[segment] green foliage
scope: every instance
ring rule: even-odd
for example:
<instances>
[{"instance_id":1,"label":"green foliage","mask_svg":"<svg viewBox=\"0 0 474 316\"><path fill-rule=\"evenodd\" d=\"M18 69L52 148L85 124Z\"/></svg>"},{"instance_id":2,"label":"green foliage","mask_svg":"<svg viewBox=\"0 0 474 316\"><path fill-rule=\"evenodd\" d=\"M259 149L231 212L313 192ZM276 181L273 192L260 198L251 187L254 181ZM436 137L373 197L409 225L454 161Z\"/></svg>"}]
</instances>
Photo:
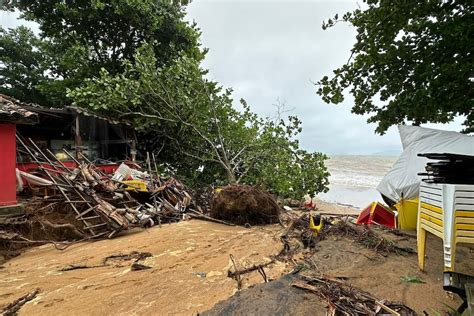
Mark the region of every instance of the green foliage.
<instances>
[{"instance_id":1,"label":"green foliage","mask_svg":"<svg viewBox=\"0 0 474 316\"><path fill-rule=\"evenodd\" d=\"M413 276L405 275L407 276L403 276L400 278L403 282L410 283L415 283L420 284L427 283L423 281L417 276Z\"/></svg>"},{"instance_id":2,"label":"green foliage","mask_svg":"<svg viewBox=\"0 0 474 316\"><path fill-rule=\"evenodd\" d=\"M88 79L80 89L68 90L68 96L72 98L77 105L85 107L124 119L132 120L135 126L152 139L152 148L160 150L160 158L179 174L200 183L216 183L220 184L239 182L262 185L274 193L284 196L301 197L306 190L318 192L327 190L327 182L328 173L324 165L325 156L318 153L308 153L300 148L294 137L301 132L300 121L295 117L290 117L287 122L260 118L252 112L245 101L241 100L244 110L240 112L232 107L231 90L224 90L214 82L205 79L205 71L200 68L197 60L186 57L182 57L173 64L163 67L156 67L156 57L151 45L145 45L139 49L131 62L124 62L124 72L115 76L103 68L98 78Z\"/></svg>"},{"instance_id":3,"label":"green foliage","mask_svg":"<svg viewBox=\"0 0 474 316\"><path fill-rule=\"evenodd\" d=\"M464 0L440 1L397 1L365 0L368 7L365 11L360 9L344 14L341 19L338 15L323 24L323 29L334 26L338 22L348 22L357 28L356 42L351 51L351 57L347 63L334 71L332 78L325 76L318 83L319 87L317 93L328 103L341 103L344 99L343 91L348 90L354 98L353 114L373 114L367 121L379 123L376 132L382 134L392 125L411 121L416 125L428 122L447 123L459 114L467 116L464 124L468 129L474 126L474 95L472 86L474 41L473 36L474 22L473 7L471 2Z\"/></svg>"},{"instance_id":4,"label":"green foliage","mask_svg":"<svg viewBox=\"0 0 474 316\"><path fill-rule=\"evenodd\" d=\"M44 64L45 58L39 49L41 42L28 28L22 26L15 29L6 30L0 27L0 93L9 95L26 102L35 102L44 101L44 97L39 90L38 86L45 78L44 74L46 70Z\"/></svg>"},{"instance_id":5,"label":"green foliage","mask_svg":"<svg viewBox=\"0 0 474 316\"><path fill-rule=\"evenodd\" d=\"M201 61L205 53L199 48L199 32L195 25L191 25L183 20L185 13L183 8L178 2L172 1L144 0L114 0L110 1L92 0L77 0L73 4L59 0L30 1L20 0L12 3L7 9L19 9L23 18L39 23L43 45L35 37L35 45L39 47L37 55L29 54L30 51L16 52L16 56L10 56L12 60L21 60L22 54L32 57L35 63L41 63L46 57L48 80L34 83L30 90L37 89L48 99L47 103L60 106L70 102L65 93L67 88L73 89L81 84L84 79L98 76L102 68L113 74L122 73L125 60L132 61L136 51L145 41L151 44L156 57L157 66L166 65L183 56ZM6 80L14 80L11 78L20 78L17 85L27 85L21 78L25 76L20 68L6 74ZM4 59L0 61L13 69L11 60ZM17 43L25 42L30 43L21 38Z\"/></svg>"}]
</instances>

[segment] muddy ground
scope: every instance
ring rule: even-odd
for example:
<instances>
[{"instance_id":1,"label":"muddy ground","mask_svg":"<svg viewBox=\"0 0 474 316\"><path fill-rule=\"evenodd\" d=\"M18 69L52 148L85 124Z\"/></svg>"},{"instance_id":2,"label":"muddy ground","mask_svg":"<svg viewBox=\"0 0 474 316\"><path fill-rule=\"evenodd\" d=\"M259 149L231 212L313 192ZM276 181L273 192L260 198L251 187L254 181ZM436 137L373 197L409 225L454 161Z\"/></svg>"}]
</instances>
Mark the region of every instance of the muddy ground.
<instances>
[{"instance_id":1,"label":"muddy ground","mask_svg":"<svg viewBox=\"0 0 474 316\"><path fill-rule=\"evenodd\" d=\"M4 264L0 271L0 307L37 288L42 289L38 297L21 308L20 314L29 315L102 315L106 314L127 315L177 314L190 315L209 309L218 302L228 298L237 291L235 281L227 277L227 271L230 267L229 253L240 261L263 263L270 260L270 256L280 252L281 244L275 236L281 228L277 225L250 228L234 227L196 220L192 220L141 231L135 231L114 239L75 244L63 251L56 250L52 245L45 245L31 249ZM108 260L107 265L102 266L104 258L111 255L126 254L133 251L149 252L153 255L138 262L153 268L141 271L130 271L132 260ZM277 278L289 270L284 263L276 263L268 273L269 277ZM251 284L263 282L259 275L250 275L243 282L245 287ZM72 265L79 266L99 266L94 268L59 271Z\"/></svg>"},{"instance_id":2,"label":"muddy ground","mask_svg":"<svg viewBox=\"0 0 474 316\"><path fill-rule=\"evenodd\" d=\"M329 277L346 279L352 285L368 292L380 299L402 302L421 314L426 311L429 315L436 315L436 312L446 312L451 307L456 309L462 302L458 297L448 294L442 289L443 283L442 244L440 239L430 235L427 242L427 254L425 272L420 272L417 263L417 254L403 255L392 254L385 256L378 253L346 238L333 236L318 243L314 254L306 254L317 267L310 270L302 271L301 274L321 274ZM249 314L268 315L325 315L326 309L320 307L327 305L309 294L303 294L297 289L290 289L280 286L282 282L286 284L291 283L285 278L277 282L256 286L217 305L207 313L211 315L245 315ZM465 273L474 274L474 247L460 246L457 251L458 260L457 271ZM397 241L400 246L416 248L416 238L394 236L383 232L384 237ZM405 276L414 277L424 283L411 283L401 280ZM295 296L296 292L299 299L287 300Z\"/></svg>"},{"instance_id":3,"label":"muddy ground","mask_svg":"<svg viewBox=\"0 0 474 316\"><path fill-rule=\"evenodd\" d=\"M288 287L288 277L271 283L263 284L262 276L256 271L244 275L243 290L238 293L236 281L227 277L227 271L233 266L228 255L233 254L241 267L267 262L283 248L278 237L282 230L281 225L271 225L247 228L230 226L195 220L130 232L115 239L74 244L62 252L49 245L45 245L31 249L4 264L0 269L0 307L37 288L41 289L40 294L20 309L20 315L52 315L56 314L81 315L101 315L105 314L128 315L154 315L158 314L193 315L207 311L211 314L261 314L265 315L324 314L326 304L313 295ZM442 244L440 239L430 235L427 246L426 273L419 272L416 255L382 255L342 236L333 236L318 243L312 253L307 252L294 257L296 263L302 262L303 256L312 259L316 266L315 271L330 276L347 278L348 282L382 299L401 301L419 312L445 311L448 306L457 307L460 302L458 298L446 294L442 288ZM474 248L458 247L457 259L459 271L472 274L474 270ZM105 258L112 255L129 254L134 251L151 254L138 262L152 268L141 271L131 271L132 259L114 258L104 263ZM290 272L295 266L290 262L277 262L264 268L269 279L276 280ZM387 237L397 241L402 246L408 246L416 249L416 238L386 234ZM424 284L408 283L400 279L405 276L417 276ZM72 266L85 268L66 271Z\"/></svg>"}]
</instances>

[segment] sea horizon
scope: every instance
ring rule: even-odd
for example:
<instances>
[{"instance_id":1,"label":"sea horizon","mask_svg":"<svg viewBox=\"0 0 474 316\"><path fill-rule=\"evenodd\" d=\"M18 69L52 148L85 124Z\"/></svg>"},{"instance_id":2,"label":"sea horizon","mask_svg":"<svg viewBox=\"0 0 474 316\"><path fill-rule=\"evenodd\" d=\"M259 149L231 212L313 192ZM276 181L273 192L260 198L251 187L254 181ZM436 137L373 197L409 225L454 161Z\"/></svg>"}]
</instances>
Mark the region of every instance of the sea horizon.
<instances>
[{"instance_id":1,"label":"sea horizon","mask_svg":"<svg viewBox=\"0 0 474 316\"><path fill-rule=\"evenodd\" d=\"M329 192L317 194L318 198L327 202L348 205L358 208L362 208L374 201L383 202L382 198L376 187L398 158L398 156L392 155L330 155L326 163L328 169L331 174L329 178Z\"/></svg>"}]
</instances>

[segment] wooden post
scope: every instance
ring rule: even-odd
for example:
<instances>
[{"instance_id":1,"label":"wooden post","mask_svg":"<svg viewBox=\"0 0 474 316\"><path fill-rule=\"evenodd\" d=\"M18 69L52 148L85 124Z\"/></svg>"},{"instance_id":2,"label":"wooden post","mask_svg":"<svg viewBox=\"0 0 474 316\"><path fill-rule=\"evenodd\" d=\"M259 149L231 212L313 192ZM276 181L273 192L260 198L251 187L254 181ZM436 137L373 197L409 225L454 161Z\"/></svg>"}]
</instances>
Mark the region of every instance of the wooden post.
<instances>
[{"instance_id":1,"label":"wooden post","mask_svg":"<svg viewBox=\"0 0 474 316\"><path fill-rule=\"evenodd\" d=\"M76 114L75 119L75 137L74 141L75 145L75 149L76 159L81 160L82 158L81 151L82 141L80 133L80 127L79 116L80 115Z\"/></svg>"},{"instance_id":2,"label":"wooden post","mask_svg":"<svg viewBox=\"0 0 474 316\"><path fill-rule=\"evenodd\" d=\"M132 162L135 162L136 160L136 142L137 141L133 140L131 142L131 158Z\"/></svg>"}]
</instances>

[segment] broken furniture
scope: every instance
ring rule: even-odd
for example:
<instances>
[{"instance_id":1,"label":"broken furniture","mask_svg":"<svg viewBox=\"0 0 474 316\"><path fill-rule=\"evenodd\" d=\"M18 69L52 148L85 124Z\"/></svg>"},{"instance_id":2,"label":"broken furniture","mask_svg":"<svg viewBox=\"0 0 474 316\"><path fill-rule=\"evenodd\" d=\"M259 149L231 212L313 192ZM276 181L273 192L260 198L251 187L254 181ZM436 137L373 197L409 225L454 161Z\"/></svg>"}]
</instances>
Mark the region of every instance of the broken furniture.
<instances>
[{"instance_id":1,"label":"broken furniture","mask_svg":"<svg viewBox=\"0 0 474 316\"><path fill-rule=\"evenodd\" d=\"M394 206L398 213L397 216L397 228L401 230L408 230L415 231L417 227L418 208L419 198L410 199L406 199L402 198L399 202L397 202Z\"/></svg>"},{"instance_id":2,"label":"broken furniture","mask_svg":"<svg viewBox=\"0 0 474 316\"><path fill-rule=\"evenodd\" d=\"M41 199L36 199L37 203L41 200L43 205L37 205L41 209L58 207L74 214L74 222L83 235L89 238L111 238L121 231L134 227L147 227L159 224L163 221L178 221L184 218L188 212L193 212L202 217L202 213L198 212L191 196L180 182L172 178L166 178L157 174L147 173L137 170L132 172L146 178L146 196L138 200L132 193L143 193L141 182L136 190L133 183L126 184L101 171L90 160L79 161L66 150L62 151L75 162L76 167L69 167L56 158L55 154L47 148L44 152L32 139L24 139L19 135L17 135L18 146L40 167L39 171L43 178L42 185L54 188L59 193L52 196L45 196ZM27 173L20 171L20 176L30 181L38 182L38 177L33 177Z\"/></svg>"},{"instance_id":3,"label":"broken furniture","mask_svg":"<svg viewBox=\"0 0 474 316\"><path fill-rule=\"evenodd\" d=\"M474 156L470 155L464 155L449 153L425 153L423 154L418 154L418 156L436 160L435 162L428 162L425 167L426 172L418 173L418 175L427 177L423 181L427 183L440 183L463 184L470 184L474 185Z\"/></svg>"},{"instance_id":4,"label":"broken furniture","mask_svg":"<svg viewBox=\"0 0 474 316\"><path fill-rule=\"evenodd\" d=\"M453 272L449 272L444 272L444 282L443 289L450 292L457 294L463 301L457 310L460 316L468 307L468 315L474 315L474 276L471 276L459 273Z\"/></svg>"},{"instance_id":5,"label":"broken furniture","mask_svg":"<svg viewBox=\"0 0 474 316\"><path fill-rule=\"evenodd\" d=\"M313 237L317 237L320 231L323 229L324 225L324 221L321 215L317 214L314 218L312 214L310 214L309 219L309 227L313 233L312 235Z\"/></svg>"},{"instance_id":6,"label":"broken furniture","mask_svg":"<svg viewBox=\"0 0 474 316\"><path fill-rule=\"evenodd\" d=\"M357 219L356 224L367 224L365 225L377 224L385 226L391 228L395 228L395 214L389 209L384 206L378 202L373 202L368 206L363 210L362 210Z\"/></svg>"}]
</instances>

